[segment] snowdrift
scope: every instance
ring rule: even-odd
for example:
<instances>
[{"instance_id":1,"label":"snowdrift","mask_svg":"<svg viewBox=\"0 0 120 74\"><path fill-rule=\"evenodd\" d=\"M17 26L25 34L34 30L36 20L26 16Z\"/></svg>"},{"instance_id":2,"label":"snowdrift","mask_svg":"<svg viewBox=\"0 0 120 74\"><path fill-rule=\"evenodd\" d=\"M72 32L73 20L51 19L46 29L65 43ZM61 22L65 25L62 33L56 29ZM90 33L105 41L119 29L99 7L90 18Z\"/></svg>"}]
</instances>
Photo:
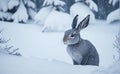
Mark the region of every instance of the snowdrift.
<instances>
[{"instance_id":1,"label":"snowdrift","mask_svg":"<svg viewBox=\"0 0 120 74\"><path fill-rule=\"evenodd\" d=\"M0 66L1 66L0 69L0 74L81 74L79 73L86 74L91 74L91 73L94 69L95 71L97 67L95 66L75 66L61 62L54 60L50 61L42 59L34 58L17 57L15 56L5 55L0 53L0 59L1 57Z\"/></svg>"}]
</instances>

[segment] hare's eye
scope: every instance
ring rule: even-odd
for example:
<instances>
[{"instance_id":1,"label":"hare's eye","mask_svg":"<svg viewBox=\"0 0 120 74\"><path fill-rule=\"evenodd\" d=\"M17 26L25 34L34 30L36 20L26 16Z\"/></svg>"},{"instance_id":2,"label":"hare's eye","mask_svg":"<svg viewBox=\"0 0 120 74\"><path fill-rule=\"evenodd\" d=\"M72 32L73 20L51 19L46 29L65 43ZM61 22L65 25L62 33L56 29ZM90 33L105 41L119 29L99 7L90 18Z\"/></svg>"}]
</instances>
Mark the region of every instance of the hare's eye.
<instances>
[{"instance_id":1,"label":"hare's eye","mask_svg":"<svg viewBox=\"0 0 120 74\"><path fill-rule=\"evenodd\" d=\"M74 34L71 34L71 37L74 37Z\"/></svg>"}]
</instances>

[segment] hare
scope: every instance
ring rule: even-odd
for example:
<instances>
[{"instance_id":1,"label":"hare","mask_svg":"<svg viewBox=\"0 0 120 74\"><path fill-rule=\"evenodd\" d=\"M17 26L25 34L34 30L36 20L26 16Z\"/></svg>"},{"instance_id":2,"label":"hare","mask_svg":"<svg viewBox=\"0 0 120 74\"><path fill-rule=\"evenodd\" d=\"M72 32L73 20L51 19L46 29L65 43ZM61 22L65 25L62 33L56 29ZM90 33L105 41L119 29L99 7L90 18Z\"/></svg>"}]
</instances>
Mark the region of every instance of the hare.
<instances>
[{"instance_id":1,"label":"hare","mask_svg":"<svg viewBox=\"0 0 120 74\"><path fill-rule=\"evenodd\" d=\"M89 23L90 15L89 15L81 21L78 25L77 27L77 25L78 15L76 15L73 20L72 25L72 29L70 29L66 31L65 32L63 39L64 44L68 45L67 46L67 51L68 53L71 57L73 61L73 64L76 65L90 65L99 66L99 56L97 51L93 44L89 41L87 40L82 39L79 32L83 29L87 27Z\"/></svg>"}]
</instances>

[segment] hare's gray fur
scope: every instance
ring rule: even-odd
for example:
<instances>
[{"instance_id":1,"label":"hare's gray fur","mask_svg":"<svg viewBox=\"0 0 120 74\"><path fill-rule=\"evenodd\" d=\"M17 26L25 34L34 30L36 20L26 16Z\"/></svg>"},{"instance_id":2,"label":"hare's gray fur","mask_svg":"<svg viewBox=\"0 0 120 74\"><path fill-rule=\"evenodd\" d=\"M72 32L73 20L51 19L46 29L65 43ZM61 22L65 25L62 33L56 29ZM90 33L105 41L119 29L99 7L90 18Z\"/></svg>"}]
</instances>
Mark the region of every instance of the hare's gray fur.
<instances>
[{"instance_id":1,"label":"hare's gray fur","mask_svg":"<svg viewBox=\"0 0 120 74\"><path fill-rule=\"evenodd\" d=\"M78 16L77 14L73 20L72 27L72 29L67 30L65 33L63 40L64 44L67 44L67 51L68 53L71 57L73 61L73 64L76 65L94 65L98 66L99 64L99 56L97 51L93 44L89 41L87 40L85 40L80 37L80 33L79 33L80 31L88 26L89 22L90 15L89 15L78 24L78 27L77 24Z\"/></svg>"}]
</instances>

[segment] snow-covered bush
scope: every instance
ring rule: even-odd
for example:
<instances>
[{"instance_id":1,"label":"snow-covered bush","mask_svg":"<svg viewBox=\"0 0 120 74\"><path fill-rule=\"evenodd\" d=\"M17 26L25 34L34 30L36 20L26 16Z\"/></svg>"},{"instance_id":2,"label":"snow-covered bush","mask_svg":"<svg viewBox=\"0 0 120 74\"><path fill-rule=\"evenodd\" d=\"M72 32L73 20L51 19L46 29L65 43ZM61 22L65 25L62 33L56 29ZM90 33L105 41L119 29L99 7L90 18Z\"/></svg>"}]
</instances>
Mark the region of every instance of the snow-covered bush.
<instances>
[{"instance_id":1,"label":"snow-covered bush","mask_svg":"<svg viewBox=\"0 0 120 74\"><path fill-rule=\"evenodd\" d=\"M52 10L57 9L62 9L62 6L66 5L64 4L66 3L60 0L44 0L43 5L43 6L35 16L34 19L36 24L37 23L43 25L44 25L45 21L49 15L52 11Z\"/></svg>"},{"instance_id":2,"label":"snow-covered bush","mask_svg":"<svg viewBox=\"0 0 120 74\"><path fill-rule=\"evenodd\" d=\"M39 12L35 15L34 20L35 18L35 23L39 23L39 24L43 25L42 31L44 32L45 31L62 31L66 29L64 28L66 28L71 24L72 20L72 18L69 14L65 13L63 8L62 8L65 4L65 2L61 0L44 0L43 6L45 7L41 8Z\"/></svg>"},{"instance_id":3,"label":"snow-covered bush","mask_svg":"<svg viewBox=\"0 0 120 74\"><path fill-rule=\"evenodd\" d=\"M18 56L20 56L22 55L18 52L16 52L20 49L18 48L14 49L13 46L8 46L6 43L10 40L5 40L4 37L3 39L1 35L2 31L0 31L0 53L5 54Z\"/></svg>"},{"instance_id":4,"label":"snow-covered bush","mask_svg":"<svg viewBox=\"0 0 120 74\"><path fill-rule=\"evenodd\" d=\"M53 9L53 6L47 6L49 7L44 7L40 9L40 11L36 14L34 18L36 24L37 23L42 24L43 25L46 19L49 15Z\"/></svg>"},{"instance_id":5,"label":"snow-covered bush","mask_svg":"<svg viewBox=\"0 0 120 74\"><path fill-rule=\"evenodd\" d=\"M83 19L88 15L90 14L90 23L94 23L95 17L94 13L91 11L89 7L82 3L78 2L74 4L73 4L70 9L70 13L73 17L77 15L78 14L79 16L78 20L79 18L79 22L83 20L81 19Z\"/></svg>"},{"instance_id":6,"label":"snow-covered bush","mask_svg":"<svg viewBox=\"0 0 120 74\"><path fill-rule=\"evenodd\" d=\"M44 26L42 30L43 31L64 31L70 27L72 26L70 26L72 23L72 16L67 13L63 12L55 11L57 10L52 10L52 11L49 15L45 21Z\"/></svg>"},{"instance_id":7,"label":"snow-covered bush","mask_svg":"<svg viewBox=\"0 0 120 74\"><path fill-rule=\"evenodd\" d=\"M115 10L108 14L107 19L107 23L111 23L115 21L120 21L120 6L119 8ZM114 7L117 2L119 2L120 4L120 0L109 0L109 3L113 5Z\"/></svg>"}]
</instances>

